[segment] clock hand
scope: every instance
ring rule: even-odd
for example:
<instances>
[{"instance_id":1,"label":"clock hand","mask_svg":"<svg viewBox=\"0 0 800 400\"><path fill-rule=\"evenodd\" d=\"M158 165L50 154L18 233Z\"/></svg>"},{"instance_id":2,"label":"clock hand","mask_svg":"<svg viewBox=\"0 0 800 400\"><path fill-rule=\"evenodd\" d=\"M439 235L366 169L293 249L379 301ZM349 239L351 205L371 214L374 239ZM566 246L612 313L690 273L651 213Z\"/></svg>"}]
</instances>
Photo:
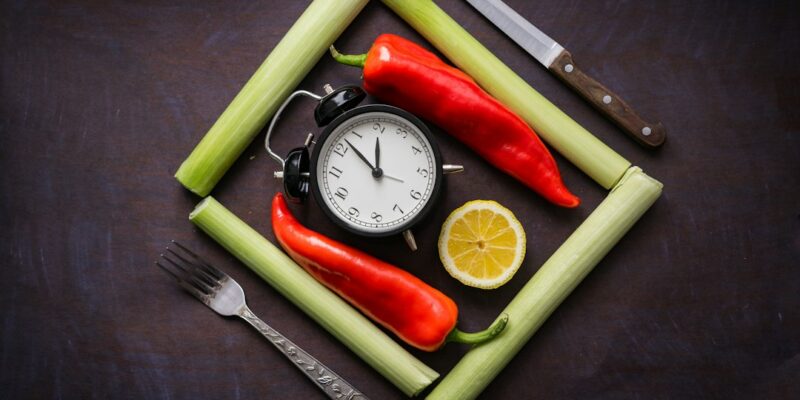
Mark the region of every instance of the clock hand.
<instances>
[{"instance_id":1,"label":"clock hand","mask_svg":"<svg viewBox=\"0 0 800 400\"><path fill-rule=\"evenodd\" d=\"M351 143L346 139L343 140L354 150L354 151L361 160L365 163L373 170L373 175L377 169L373 166L359 150Z\"/></svg>"},{"instance_id":2,"label":"clock hand","mask_svg":"<svg viewBox=\"0 0 800 400\"><path fill-rule=\"evenodd\" d=\"M383 177L391 179L397 181L401 183L405 183L404 182L402 179L391 176L384 173L382 175Z\"/></svg>"},{"instance_id":3,"label":"clock hand","mask_svg":"<svg viewBox=\"0 0 800 400\"><path fill-rule=\"evenodd\" d=\"M376 137L375 154L375 169L380 169L380 148L379 137Z\"/></svg>"}]
</instances>

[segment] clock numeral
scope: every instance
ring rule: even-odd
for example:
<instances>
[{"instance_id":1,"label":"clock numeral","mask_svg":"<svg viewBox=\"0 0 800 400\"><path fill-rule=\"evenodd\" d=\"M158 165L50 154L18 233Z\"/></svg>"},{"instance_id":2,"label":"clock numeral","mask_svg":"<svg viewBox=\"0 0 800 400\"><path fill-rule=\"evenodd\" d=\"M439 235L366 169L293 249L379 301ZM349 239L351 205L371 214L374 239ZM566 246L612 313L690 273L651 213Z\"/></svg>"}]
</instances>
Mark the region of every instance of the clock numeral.
<instances>
[{"instance_id":1,"label":"clock numeral","mask_svg":"<svg viewBox=\"0 0 800 400\"><path fill-rule=\"evenodd\" d=\"M375 212L372 212L370 216L371 218L377 222L381 222L382 220L382 215L379 214Z\"/></svg>"},{"instance_id":2,"label":"clock numeral","mask_svg":"<svg viewBox=\"0 0 800 400\"><path fill-rule=\"evenodd\" d=\"M361 139L363 139L363 136L355 131L354 130L350 132L352 133Z\"/></svg>"},{"instance_id":3,"label":"clock numeral","mask_svg":"<svg viewBox=\"0 0 800 400\"><path fill-rule=\"evenodd\" d=\"M395 133L398 135L402 135L402 138L405 139L408 135L408 131L404 129L398 127Z\"/></svg>"},{"instance_id":4,"label":"clock numeral","mask_svg":"<svg viewBox=\"0 0 800 400\"><path fill-rule=\"evenodd\" d=\"M398 204L395 204L393 208L393 211L398 211L402 214L404 214L404 211L400 208Z\"/></svg>"},{"instance_id":5,"label":"clock numeral","mask_svg":"<svg viewBox=\"0 0 800 400\"><path fill-rule=\"evenodd\" d=\"M334 148L333 152L337 154L342 157L344 157L349 148L340 143L337 143Z\"/></svg>"},{"instance_id":6,"label":"clock numeral","mask_svg":"<svg viewBox=\"0 0 800 400\"><path fill-rule=\"evenodd\" d=\"M385 127L383 126L378 122L377 122L373 124L373 130L379 131L381 134L385 132Z\"/></svg>"},{"instance_id":7,"label":"clock numeral","mask_svg":"<svg viewBox=\"0 0 800 400\"><path fill-rule=\"evenodd\" d=\"M338 168L334 166L331 166L331 171L330 169L329 174L333 176L338 179L339 178L340 178L343 171Z\"/></svg>"},{"instance_id":8,"label":"clock numeral","mask_svg":"<svg viewBox=\"0 0 800 400\"><path fill-rule=\"evenodd\" d=\"M335 193L335 195L343 200L346 200L347 196L348 196L349 192L346 188L342 187L338 187Z\"/></svg>"},{"instance_id":9,"label":"clock numeral","mask_svg":"<svg viewBox=\"0 0 800 400\"><path fill-rule=\"evenodd\" d=\"M359 210L358 209L354 207L350 207L348 210L348 214L354 217L358 217L360 214Z\"/></svg>"},{"instance_id":10,"label":"clock numeral","mask_svg":"<svg viewBox=\"0 0 800 400\"><path fill-rule=\"evenodd\" d=\"M417 173L421 175L423 178L427 178L429 175L429 174L428 170L420 167L421 168L417 168Z\"/></svg>"},{"instance_id":11,"label":"clock numeral","mask_svg":"<svg viewBox=\"0 0 800 400\"><path fill-rule=\"evenodd\" d=\"M412 189L410 193L411 197L416 200L419 200L422 196L421 192L417 191L416 191Z\"/></svg>"},{"instance_id":12,"label":"clock numeral","mask_svg":"<svg viewBox=\"0 0 800 400\"><path fill-rule=\"evenodd\" d=\"M422 150L414 146L412 146L412 150L414 155L416 155L422 152Z\"/></svg>"}]
</instances>

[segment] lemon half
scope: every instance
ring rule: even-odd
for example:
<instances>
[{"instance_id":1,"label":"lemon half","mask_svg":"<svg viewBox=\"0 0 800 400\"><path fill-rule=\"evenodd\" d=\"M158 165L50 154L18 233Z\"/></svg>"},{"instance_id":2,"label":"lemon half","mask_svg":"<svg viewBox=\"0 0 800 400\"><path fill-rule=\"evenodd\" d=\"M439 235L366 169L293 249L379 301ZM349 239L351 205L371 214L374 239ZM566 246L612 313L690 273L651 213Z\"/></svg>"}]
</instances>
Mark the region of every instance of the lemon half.
<instances>
[{"instance_id":1,"label":"lemon half","mask_svg":"<svg viewBox=\"0 0 800 400\"><path fill-rule=\"evenodd\" d=\"M521 224L510 210L494 201L475 200L466 203L451 213L443 224L438 243L440 259L450 275L466 285L484 289L495 289L510 280L519 268L524 258L526 250L526 236Z\"/></svg>"}]
</instances>

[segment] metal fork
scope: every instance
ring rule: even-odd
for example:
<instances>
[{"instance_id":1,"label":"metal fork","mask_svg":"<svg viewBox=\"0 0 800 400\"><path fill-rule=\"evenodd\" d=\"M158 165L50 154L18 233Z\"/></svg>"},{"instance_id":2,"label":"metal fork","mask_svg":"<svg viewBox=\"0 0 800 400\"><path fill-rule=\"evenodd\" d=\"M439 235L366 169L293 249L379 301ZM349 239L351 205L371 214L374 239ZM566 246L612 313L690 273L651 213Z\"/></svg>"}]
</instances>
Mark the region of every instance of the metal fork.
<instances>
[{"instance_id":1,"label":"metal fork","mask_svg":"<svg viewBox=\"0 0 800 400\"><path fill-rule=\"evenodd\" d=\"M244 292L240 285L225 273L210 265L184 246L173 240L172 243L178 252L169 247L161 257L166 263L155 261L157 265L176 279L180 286L217 313L224 316L239 316L255 328L289 359L331 399L346 400L369 399L342 378L257 317L246 305Z\"/></svg>"}]
</instances>

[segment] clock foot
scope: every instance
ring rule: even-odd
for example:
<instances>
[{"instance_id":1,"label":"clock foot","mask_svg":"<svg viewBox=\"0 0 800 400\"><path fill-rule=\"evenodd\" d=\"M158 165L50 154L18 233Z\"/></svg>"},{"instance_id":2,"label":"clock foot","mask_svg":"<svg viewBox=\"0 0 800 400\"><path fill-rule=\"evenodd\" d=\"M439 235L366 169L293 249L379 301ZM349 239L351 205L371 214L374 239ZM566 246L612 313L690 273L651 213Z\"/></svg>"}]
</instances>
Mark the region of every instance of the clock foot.
<instances>
[{"instance_id":1,"label":"clock foot","mask_svg":"<svg viewBox=\"0 0 800 400\"><path fill-rule=\"evenodd\" d=\"M412 251L416 251L417 247L415 239L413 233L409 230L405 230L402 234L407 244Z\"/></svg>"}]
</instances>

